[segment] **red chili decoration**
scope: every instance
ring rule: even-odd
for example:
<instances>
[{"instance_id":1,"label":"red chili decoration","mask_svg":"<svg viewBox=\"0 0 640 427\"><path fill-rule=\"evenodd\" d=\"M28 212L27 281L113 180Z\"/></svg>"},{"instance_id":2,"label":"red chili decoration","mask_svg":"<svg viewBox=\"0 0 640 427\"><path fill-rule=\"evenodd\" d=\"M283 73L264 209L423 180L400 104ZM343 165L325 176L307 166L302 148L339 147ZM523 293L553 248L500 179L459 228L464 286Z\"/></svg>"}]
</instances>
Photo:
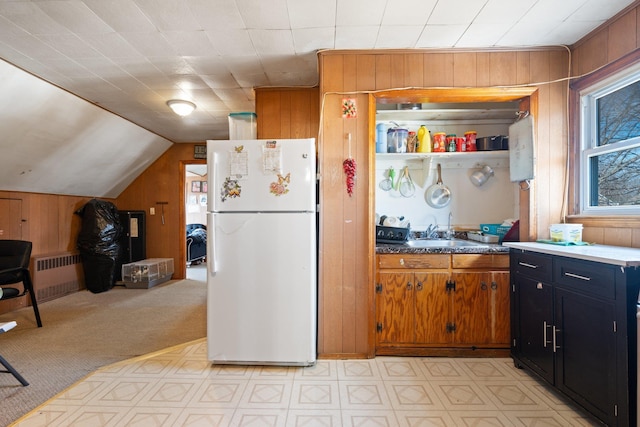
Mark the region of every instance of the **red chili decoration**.
<instances>
[{"instance_id":1,"label":"red chili decoration","mask_svg":"<svg viewBox=\"0 0 640 427\"><path fill-rule=\"evenodd\" d=\"M355 159L351 158L347 158L343 163L343 169L346 176L346 180L347 192L350 197L353 195L354 185L355 185L356 167L356 163Z\"/></svg>"}]
</instances>

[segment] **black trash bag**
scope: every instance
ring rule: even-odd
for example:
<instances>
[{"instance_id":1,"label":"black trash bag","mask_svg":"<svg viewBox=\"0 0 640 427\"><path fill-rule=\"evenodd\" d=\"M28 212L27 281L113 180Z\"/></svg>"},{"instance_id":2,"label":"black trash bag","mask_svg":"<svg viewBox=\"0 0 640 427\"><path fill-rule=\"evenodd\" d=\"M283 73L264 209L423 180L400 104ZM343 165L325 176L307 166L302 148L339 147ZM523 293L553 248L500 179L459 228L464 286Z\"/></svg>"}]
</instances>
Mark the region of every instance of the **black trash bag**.
<instances>
[{"instance_id":1,"label":"black trash bag","mask_svg":"<svg viewBox=\"0 0 640 427\"><path fill-rule=\"evenodd\" d=\"M112 203L95 199L91 199L80 209L74 213L82 217L82 223L77 242L83 264L86 288L94 293L104 292L112 288L115 284L116 275L115 271L121 250L119 240L123 230L117 208Z\"/></svg>"}]
</instances>

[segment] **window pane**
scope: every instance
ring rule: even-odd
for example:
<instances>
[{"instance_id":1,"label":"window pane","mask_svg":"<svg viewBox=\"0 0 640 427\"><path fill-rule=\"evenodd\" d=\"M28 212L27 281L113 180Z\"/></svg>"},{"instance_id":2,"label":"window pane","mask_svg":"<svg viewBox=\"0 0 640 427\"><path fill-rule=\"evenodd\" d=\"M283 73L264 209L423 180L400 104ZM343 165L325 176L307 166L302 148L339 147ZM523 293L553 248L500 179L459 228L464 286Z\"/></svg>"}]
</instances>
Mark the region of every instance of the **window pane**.
<instances>
[{"instance_id":1,"label":"window pane","mask_svg":"<svg viewBox=\"0 0 640 427\"><path fill-rule=\"evenodd\" d=\"M591 183L590 206L609 206L632 205L640 205L640 147L617 151L593 157L590 162ZM594 182L596 176L598 182Z\"/></svg>"},{"instance_id":2,"label":"window pane","mask_svg":"<svg viewBox=\"0 0 640 427\"><path fill-rule=\"evenodd\" d=\"M640 81L638 81L600 98L597 101L598 129L598 137L597 146L602 146L640 136Z\"/></svg>"}]
</instances>

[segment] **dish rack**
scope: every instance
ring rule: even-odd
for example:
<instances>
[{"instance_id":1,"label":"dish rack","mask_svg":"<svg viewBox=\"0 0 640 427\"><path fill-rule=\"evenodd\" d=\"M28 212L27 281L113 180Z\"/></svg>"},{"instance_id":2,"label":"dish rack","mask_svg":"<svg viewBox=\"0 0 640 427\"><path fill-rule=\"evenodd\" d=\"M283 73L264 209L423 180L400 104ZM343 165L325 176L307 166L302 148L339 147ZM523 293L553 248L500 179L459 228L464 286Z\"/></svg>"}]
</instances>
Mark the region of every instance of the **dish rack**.
<instances>
[{"instance_id":1,"label":"dish rack","mask_svg":"<svg viewBox=\"0 0 640 427\"><path fill-rule=\"evenodd\" d=\"M376 243L382 243L401 244L407 241L410 232L409 228L394 227L380 226L376 226Z\"/></svg>"}]
</instances>

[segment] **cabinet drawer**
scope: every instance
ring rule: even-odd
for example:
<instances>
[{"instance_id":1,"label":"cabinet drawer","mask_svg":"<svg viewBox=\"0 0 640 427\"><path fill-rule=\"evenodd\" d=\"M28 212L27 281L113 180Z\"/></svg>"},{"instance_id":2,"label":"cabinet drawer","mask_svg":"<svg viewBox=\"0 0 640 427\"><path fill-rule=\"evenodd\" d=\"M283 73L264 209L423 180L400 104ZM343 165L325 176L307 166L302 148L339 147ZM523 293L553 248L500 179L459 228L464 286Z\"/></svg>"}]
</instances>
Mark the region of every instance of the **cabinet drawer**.
<instances>
[{"instance_id":1,"label":"cabinet drawer","mask_svg":"<svg viewBox=\"0 0 640 427\"><path fill-rule=\"evenodd\" d=\"M452 254L452 268L470 268L503 269L509 269L509 254Z\"/></svg>"},{"instance_id":2,"label":"cabinet drawer","mask_svg":"<svg viewBox=\"0 0 640 427\"><path fill-rule=\"evenodd\" d=\"M511 254L511 260L512 272L541 281L550 282L552 278L552 257L545 255L536 253L512 251Z\"/></svg>"},{"instance_id":3,"label":"cabinet drawer","mask_svg":"<svg viewBox=\"0 0 640 427\"><path fill-rule=\"evenodd\" d=\"M616 299L615 290L615 267L607 264L563 258L557 257L554 261L554 282L559 285L577 290L581 292L612 299Z\"/></svg>"},{"instance_id":4,"label":"cabinet drawer","mask_svg":"<svg viewBox=\"0 0 640 427\"><path fill-rule=\"evenodd\" d=\"M451 255L447 254L386 254L377 256L378 268L385 269L391 269L406 268L410 269L421 268L449 268Z\"/></svg>"}]
</instances>

